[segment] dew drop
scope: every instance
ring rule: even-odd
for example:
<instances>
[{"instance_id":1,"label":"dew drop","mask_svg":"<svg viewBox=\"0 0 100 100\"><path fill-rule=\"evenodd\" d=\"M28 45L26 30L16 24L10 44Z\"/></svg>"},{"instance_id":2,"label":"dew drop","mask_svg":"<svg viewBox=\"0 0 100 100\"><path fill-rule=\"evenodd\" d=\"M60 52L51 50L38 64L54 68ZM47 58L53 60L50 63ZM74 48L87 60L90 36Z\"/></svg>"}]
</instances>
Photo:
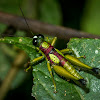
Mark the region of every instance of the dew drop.
<instances>
[{"instance_id":1,"label":"dew drop","mask_svg":"<svg viewBox=\"0 0 100 100\"><path fill-rule=\"evenodd\" d=\"M95 50L95 54L98 54L98 50Z\"/></svg>"},{"instance_id":2,"label":"dew drop","mask_svg":"<svg viewBox=\"0 0 100 100\"><path fill-rule=\"evenodd\" d=\"M54 93L53 96L56 96L56 93Z\"/></svg>"},{"instance_id":3,"label":"dew drop","mask_svg":"<svg viewBox=\"0 0 100 100\"><path fill-rule=\"evenodd\" d=\"M74 98L74 96L71 97Z\"/></svg>"},{"instance_id":4,"label":"dew drop","mask_svg":"<svg viewBox=\"0 0 100 100\"><path fill-rule=\"evenodd\" d=\"M42 64L40 63L39 63L40 65Z\"/></svg>"},{"instance_id":5,"label":"dew drop","mask_svg":"<svg viewBox=\"0 0 100 100\"><path fill-rule=\"evenodd\" d=\"M91 48L88 49L91 50Z\"/></svg>"},{"instance_id":6,"label":"dew drop","mask_svg":"<svg viewBox=\"0 0 100 100\"><path fill-rule=\"evenodd\" d=\"M42 84L45 88L46 84L45 83Z\"/></svg>"},{"instance_id":7,"label":"dew drop","mask_svg":"<svg viewBox=\"0 0 100 100\"><path fill-rule=\"evenodd\" d=\"M31 92L31 96L34 97L32 93Z\"/></svg>"},{"instance_id":8,"label":"dew drop","mask_svg":"<svg viewBox=\"0 0 100 100\"><path fill-rule=\"evenodd\" d=\"M36 54L36 57L39 57L39 54Z\"/></svg>"},{"instance_id":9,"label":"dew drop","mask_svg":"<svg viewBox=\"0 0 100 100\"><path fill-rule=\"evenodd\" d=\"M44 77L47 78L47 76Z\"/></svg>"},{"instance_id":10,"label":"dew drop","mask_svg":"<svg viewBox=\"0 0 100 100\"><path fill-rule=\"evenodd\" d=\"M33 71L39 71L37 69L33 69Z\"/></svg>"},{"instance_id":11,"label":"dew drop","mask_svg":"<svg viewBox=\"0 0 100 100\"><path fill-rule=\"evenodd\" d=\"M11 43L11 41L8 42Z\"/></svg>"},{"instance_id":12,"label":"dew drop","mask_svg":"<svg viewBox=\"0 0 100 100\"><path fill-rule=\"evenodd\" d=\"M36 95L36 91L34 94Z\"/></svg>"},{"instance_id":13,"label":"dew drop","mask_svg":"<svg viewBox=\"0 0 100 100\"><path fill-rule=\"evenodd\" d=\"M63 95L66 96L66 93Z\"/></svg>"},{"instance_id":14,"label":"dew drop","mask_svg":"<svg viewBox=\"0 0 100 100\"><path fill-rule=\"evenodd\" d=\"M22 42L22 39L19 39L19 42Z\"/></svg>"},{"instance_id":15,"label":"dew drop","mask_svg":"<svg viewBox=\"0 0 100 100\"><path fill-rule=\"evenodd\" d=\"M51 85L51 87L54 87L54 85Z\"/></svg>"}]
</instances>

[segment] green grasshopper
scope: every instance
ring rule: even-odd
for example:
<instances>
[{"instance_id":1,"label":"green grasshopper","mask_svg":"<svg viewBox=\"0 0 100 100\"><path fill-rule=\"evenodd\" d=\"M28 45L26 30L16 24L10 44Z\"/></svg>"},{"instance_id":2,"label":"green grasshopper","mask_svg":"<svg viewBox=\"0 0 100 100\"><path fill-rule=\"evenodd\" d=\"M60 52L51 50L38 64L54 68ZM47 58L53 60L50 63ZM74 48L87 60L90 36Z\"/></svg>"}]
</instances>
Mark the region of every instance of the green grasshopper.
<instances>
[{"instance_id":1,"label":"green grasshopper","mask_svg":"<svg viewBox=\"0 0 100 100\"><path fill-rule=\"evenodd\" d=\"M58 49L54 48L55 43L57 39L57 37L54 37L51 43L52 44L47 43L44 39L44 36L40 34L33 37L33 45L36 46L36 50L37 50L43 55L39 57L34 59L30 62L31 65L36 62L41 60L45 58L47 62L47 64L48 70L51 76L54 86L54 93L58 92L56 90L56 84L54 80L53 74L51 68L53 68L56 73L61 76L64 77L69 80L69 79L73 80L77 85L78 82L83 85L86 85L86 81L75 69L71 64L73 64L73 65L88 69L94 72L94 73L99 75L100 73L100 69L96 68L93 68L81 62L75 57L68 55L64 55L67 51L68 53L68 51L73 53L73 50L69 49L66 49L68 48L59 51ZM31 33L32 33L30 28L27 22L27 20L26 20L21 8L20 9L22 14L29 29ZM30 69L30 67L26 69L26 72L29 68Z\"/></svg>"},{"instance_id":2,"label":"green grasshopper","mask_svg":"<svg viewBox=\"0 0 100 100\"><path fill-rule=\"evenodd\" d=\"M96 68L93 68L85 64L78 60L79 59L70 55L64 55L67 51L68 53L68 51L73 53L73 50L69 49L57 50L59 49L54 48L54 45L57 39L57 37L54 37L52 42L50 43L52 44L47 43L44 39L44 36L40 34L33 37L33 44L36 48L42 55L43 56L41 56L37 58L36 58L30 62L32 64L43 59L44 58L46 59L47 63L48 70L51 76L54 86L54 90L55 94L57 92L56 89L56 83L55 83L52 71L51 67L52 68L53 68L56 73L61 76L64 77L69 80L69 79L73 80L76 84L79 83L82 85L86 85L86 81L75 69L72 65L72 64L76 66L78 66L82 68L85 68L92 71L93 72L97 75L99 75L100 73L100 69Z\"/></svg>"}]
</instances>

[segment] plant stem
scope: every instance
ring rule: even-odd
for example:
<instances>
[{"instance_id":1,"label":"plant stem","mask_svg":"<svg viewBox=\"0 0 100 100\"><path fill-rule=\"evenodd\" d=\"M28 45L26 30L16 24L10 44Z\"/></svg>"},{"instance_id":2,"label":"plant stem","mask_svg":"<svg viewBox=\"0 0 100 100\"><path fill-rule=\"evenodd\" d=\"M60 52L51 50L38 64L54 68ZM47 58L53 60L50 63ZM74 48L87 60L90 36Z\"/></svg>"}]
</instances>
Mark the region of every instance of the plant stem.
<instances>
[{"instance_id":1,"label":"plant stem","mask_svg":"<svg viewBox=\"0 0 100 100\"><path fill-rule=\"evenodd\" d=\"M69 39L73 37L75 37L82 38L80 37L91 38L100 38L100 36L98 35L94 35L84 32L79 31L74 29L69 28L65 27L67 28L61 26L57 26L49 24L43 23L39 21L26 18L27 21L31 30L36 33L40 33L49 35L59 37L57 38L66 39L64 40ZM25 22L25 19L23 17L17 16L14 15L1 12L0 13L0 22L8 25L11 25L17 29L22 30L28 31L29 30Z\"/></svg>"},{"instance_id":2,"label":"plant stem","mask_svg":"<svg viewBox=\"0 0 100 100\"><path fill-rule=\"evenodd\" d=\"M0 100L4 100L5 97L7 93L11 87L12 82L14 79L16 75L24 63L25 63L26 59L27 58L25 53L21 51L16 57L13 63L11 68L8 73L6 77L2 83L1 87L0 88Z\"/></svg>"}]
</instances>

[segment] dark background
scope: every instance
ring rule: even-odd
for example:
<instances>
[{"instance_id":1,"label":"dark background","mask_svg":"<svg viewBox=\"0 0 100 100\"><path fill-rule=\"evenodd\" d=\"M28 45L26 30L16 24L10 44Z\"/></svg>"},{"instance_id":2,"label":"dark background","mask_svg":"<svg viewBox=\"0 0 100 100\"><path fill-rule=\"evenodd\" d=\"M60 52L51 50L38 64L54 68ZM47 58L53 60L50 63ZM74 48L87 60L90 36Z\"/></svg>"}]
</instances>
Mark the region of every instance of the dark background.
<instances>
[{"instance_id":1,"label":"dark background","mask_svg":"<svg viewBox=\"0 0 100 100\"><path fill-rule=\"evenodd\" d=\"M100 15L99 13L100 9L99 6L100 2L99 0L95 1L91 0L53 0L15 0L0 0L0 11L9 13L17 15L22 16L21 12L19 8L20 7L21 7L25 16L26 17L35 19L48 23L68 27L79 30L96 34L100 34L99 28L100 18L99 19ZM5 100L22 100L20 99L27 100L33 100L33 98L31 95L33 83L33 78L30 70L26 75L23 68L22 70L23 76L20 71L18 79L16 79L15 83L11 83L13 84L11 88L7 94ZM13 58L10 57L3 52L3 48L1 46L0 50L0 54L2 54L0 58L0 64L1 62L0 69L0 80L2 84L2 82L5 76L6 76L9 69L10 63L11 62ZM0 33L4 33L3 32L7 26L3 24L0 23ZM23 34L23 32L21 31L17 31L17 33ZM2 66L3 67L6 66L6 70L2 70ZM65 47L65 43L64 46L59 47L60 49L64 47ZM22 79L19 79L19 77L22 77ZM4 59L6 60L1 60ZM25 73L25 77L24 75ZM8 60L9 59L11 60Z\"/></svg>"}]
</instances>

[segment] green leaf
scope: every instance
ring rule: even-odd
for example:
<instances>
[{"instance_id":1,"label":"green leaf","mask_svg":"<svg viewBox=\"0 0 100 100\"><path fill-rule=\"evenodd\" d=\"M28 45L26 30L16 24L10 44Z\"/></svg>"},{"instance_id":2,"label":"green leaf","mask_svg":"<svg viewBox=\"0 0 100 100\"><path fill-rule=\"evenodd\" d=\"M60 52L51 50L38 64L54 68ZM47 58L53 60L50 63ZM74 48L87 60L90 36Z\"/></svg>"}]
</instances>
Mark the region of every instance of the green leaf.
<instances>
[{"instance_id":1,"label":"green leaf","mask_svg":"<svg viewBox=\"0 0 100 100\"><path fill-rule=\"evenodd\" d=\"M32 55L35 55L36 52L35 51L37 50L33 49L34 47L32 44L32 39L20 37L6 37L4 38L0 38L0 42L6 43L13 44L17 46L27 52L27 54L30 54L29 56L33 58L32 59L36 58L36 56L32 56L31 55L32 52ZM1 54L0 59L1 57L0 61L0 65L1 63L0 68L0 79L3 80L4 79L8 72L8 70L10 70L11 65L8 59L4 56L2 55L4 54L2 50L0 50L0 56ZM24 69L20 69L16 76L16 77L12 83L11 88L13 88L13 89L17 87L23 82L27 75L27 73L25 73ZM30 53L28 53L29 51ZM30 47L31 46L33 47Z\"/></svg>"},{"instance_id":2,"label":"green leaf","mask_svg":"<svg viewBox=\"0 0 100 100\"><path fill-rule=\"evenodd\" d=\"M37 100L69 100L92 100L94 99L99 100L100 96L99 94L100 88L99 83L100 85L100 80L98 79L94 76L88 73L84 72L80 72L80 73L87 81L87 86L89 87L90 91L89 93L85 93L84 90L72 84L71 84L57 76L56 74L54 75L58 93L54 94L53 91L53 85L52 81L48 72L48 70L46 66L46 62L45 61L34 67L33 71L34 81L34 85L32 91L33 89L33 96L35 96ZM77 56L85 55L86 57L86 59L81 59L83 62L93 67L99 67L100 69L100 40L96 39L71 39L71 40L68 44L68 48L70 48L74 50ZM94 59L95 57L95 61Z\"/></svg>"},{"instance_id":3,"label":"green leaf","mask_svg":"<svg viewBox=\"0 0 100 100\"><path fill-rule=\"evenodd\" d=\"M100 80L93 75L82 71L82 72L79 73L87 80L87 86L90 90L89 93L84 92L84 90L77 86L73 84L68 82L60 77L54 72L54 77L56 84L57 88L57 92L56 94L52 91L54 91L53 83L47 68L46 61L44 60L40 62L33 66L33 72L34 81L33 79L34 84L32 90L32 95L38 100L73 100L99 100L100 98ZM86 57L86 59L79 59L86 64L91 66L92 67L99 67L100 69L100 40L98 39L82 39L74 38L76 39L71 39L69 43L68 44L68 48L72 48L77 56L85 55ZM31 38L15 37L17 38L13 37L15 38L8 38L0 39L0 42L2 39L2 42L11 43L16 45L28 53L28 54L31 59L31 60L39 56L39 54L40 53L36 52L35 48L32 44L32 40Z\"/></svg>"},{"instance_id":4,"label":"green leaf","mask_svg":"<svg viewBox=\"0 0 100 100\"><path fill-rule=\"evenodd\" d=\"M82 62L92 67L100 68L100 39L81 39L75 38L77 39L71 39L69 43L68 44L68 48L72 49L75 53L77 56L81 56L85 55L86 57L86 59L79 59L83 61ZM100 94L99 96L100 92L100 84L99 86L100 82L100 79L97 78L91 74L85 72L81 72L82 76L87 80L87 86L88 86L90 90L89 93L84 93L84 91L83 91L79 88L78 88L81 94L84 98L86 100L99 100L100 98Z\"/></svg>"},{"instance_id":5,"label":"green leaf","mask_svg":"<svg viewBox=\"0 0 100 100\"><path fill-rule=\"evenodd\" d=\"M62 17L61 10L59 3L57 0L41 0L40 5L39 11L40 13L39 18L41 21L46 22L50 24L60 25L62 21Z\"/></svg>"}]
</instances>

